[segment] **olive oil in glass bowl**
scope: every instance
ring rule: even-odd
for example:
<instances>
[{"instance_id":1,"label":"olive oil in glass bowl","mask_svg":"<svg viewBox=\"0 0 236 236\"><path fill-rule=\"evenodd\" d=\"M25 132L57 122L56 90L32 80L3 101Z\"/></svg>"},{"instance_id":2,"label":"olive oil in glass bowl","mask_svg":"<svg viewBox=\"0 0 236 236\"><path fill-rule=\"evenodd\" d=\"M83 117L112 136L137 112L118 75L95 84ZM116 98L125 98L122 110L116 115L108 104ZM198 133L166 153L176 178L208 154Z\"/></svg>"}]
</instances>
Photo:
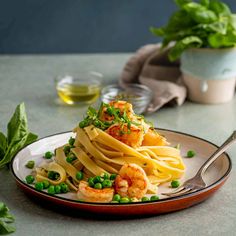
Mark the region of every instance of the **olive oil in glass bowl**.
<instances>
[{"instance_id":1,"label":"olive oil in glass bowl","mask_svg":"<svg viewBox=\"0 0 236 236\"><path fill-rule=\"evenodd\" d=\"M100 95L101 87L101 76L97 76L92 74L87 74L89 75L81 76L82 78L78 77L74 77L69 75L62 76L56 78L56 87L59 98L65 103L69 105L84 104L90 104L96 102Z\"/></svg>"}]
</instances>

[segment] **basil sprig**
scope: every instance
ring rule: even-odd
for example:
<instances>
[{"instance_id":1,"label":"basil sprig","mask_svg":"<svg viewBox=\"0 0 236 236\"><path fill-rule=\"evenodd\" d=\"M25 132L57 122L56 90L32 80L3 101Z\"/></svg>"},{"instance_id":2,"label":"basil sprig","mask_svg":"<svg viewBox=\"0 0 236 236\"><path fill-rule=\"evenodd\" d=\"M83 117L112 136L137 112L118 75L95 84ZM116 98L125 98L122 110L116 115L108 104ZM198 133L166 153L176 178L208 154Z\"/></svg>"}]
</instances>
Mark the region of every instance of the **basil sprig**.
<instances>
[{"instance_id":1,"label":"basil sprig","mask_svg":"<svg viewBox=\"0 0 236 236\"><path fill-rule=\"evenodd\" d=\"M0 202L0 235L4 235L6 234L15 232L15 227L10 224L14 222L14 217L13 215L9 213L9 208L2 202Z\"/></svg>"},{"instance_id":2,"label":"basil sprig","mask_svg":"<svg viewBox=\"0 0 236 236\"><path fill-rule=\"evenodd\" d=\"M4 135L1 131L0 134L0 168L1 168L10 162L11 160L18 151L25 146L35 141L38 137L36 134L29 132L28 128L27 119L24 103L20 103L16 108L14 113L7 126L7 135Z\"/></svg>"}]
</instances>

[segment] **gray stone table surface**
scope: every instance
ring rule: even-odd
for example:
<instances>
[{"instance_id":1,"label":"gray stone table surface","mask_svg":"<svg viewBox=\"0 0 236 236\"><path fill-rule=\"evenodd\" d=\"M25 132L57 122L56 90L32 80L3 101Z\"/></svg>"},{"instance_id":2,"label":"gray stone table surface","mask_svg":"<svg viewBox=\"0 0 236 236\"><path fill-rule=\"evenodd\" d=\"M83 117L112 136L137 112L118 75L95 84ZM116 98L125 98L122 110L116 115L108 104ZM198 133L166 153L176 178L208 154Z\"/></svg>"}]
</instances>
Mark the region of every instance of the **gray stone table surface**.
<instances>
[{"instance_id":1,"label":"gray stone table surface","mask_svg":"<svg viewBox=\"0 0 236 236\"><path fill-rule=\"evenodd\" d=\"M145 218L140 217L135 219L102 219L95 218L91 215L80 216L64 212L55 211L41 204L35 203L18 188L9 170L5 169L0 169L0 200L7 204L16 218L15 224L17 229L15 235L23 236L34 235L91 235L175 235L236 235L236 172L234 167L230 176L226 183L213 197L202 203L188 209L168 214ZM41 137L72 129L82 117L87 107L77 107L65 106L58 103L54 82L55 76L67 73L78 75L88 71L97 71L104 74L104 84L116 82L125 63L132 54L89 54L87 55L78 55L0 56L0 129L5 133L7 123L17 104L24 101L26 106L30 129ZM154 122L155 126L189 133L203 138L220 145L236 127L236 97L230 103L218 105L204 105L187 102L181 107L165 107L153 114L147 116L148 119ZM228 152L234 164L236 157L236 147L232 146Z\"/></svg>"}]
</instances>

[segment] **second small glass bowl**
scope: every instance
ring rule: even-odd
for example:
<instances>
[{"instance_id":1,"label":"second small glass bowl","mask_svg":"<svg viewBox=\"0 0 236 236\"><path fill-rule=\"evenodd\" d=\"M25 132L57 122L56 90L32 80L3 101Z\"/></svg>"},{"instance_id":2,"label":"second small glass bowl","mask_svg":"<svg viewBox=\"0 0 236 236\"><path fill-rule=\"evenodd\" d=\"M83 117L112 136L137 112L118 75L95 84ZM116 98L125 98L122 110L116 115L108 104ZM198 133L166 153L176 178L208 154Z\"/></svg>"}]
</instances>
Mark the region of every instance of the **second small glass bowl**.
<instances>
[{"instance_id":1,"label":"second small glass bowl","mask_svg":"<svg viewBox=\"0 0 236 236\"><path fill-rule=\"evenodd\" d=\"M117 85L110 85L103 88L101 92L101 100L106 103L108 103L115 100L121 100L126 101L132 104L135 112L137 114L141 114L146 112L149 105L152 99L153 94L152 92L147 86L138 84L131 84L129 85L124 86L126 87L121 87Z\"/></svg>"}]
</instances>

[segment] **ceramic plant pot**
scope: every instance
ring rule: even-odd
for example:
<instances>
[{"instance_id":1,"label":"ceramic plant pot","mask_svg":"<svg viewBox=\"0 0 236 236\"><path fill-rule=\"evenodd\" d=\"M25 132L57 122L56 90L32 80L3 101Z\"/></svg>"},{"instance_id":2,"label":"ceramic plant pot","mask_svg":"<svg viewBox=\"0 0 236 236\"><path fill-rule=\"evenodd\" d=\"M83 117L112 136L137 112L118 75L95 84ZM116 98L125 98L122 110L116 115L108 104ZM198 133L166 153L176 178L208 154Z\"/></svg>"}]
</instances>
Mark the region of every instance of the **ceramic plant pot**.
<instances>
[{"instance_id":1,"label":"ceramic plant pot","mask_svg":"<svg viewBox=\"0 0 236 236\"><path fill-rule=\"evenodd\" d=\"M235 90L236 76L236 48L218 49L201 48L197 49L189 49L184 52L181 57L181 69L183 76L184 82L187 87L188 91L188 98L192 101L202 103L212 104L225 103L229 101L233 98Z\"/></svg>"}]
</instances>

